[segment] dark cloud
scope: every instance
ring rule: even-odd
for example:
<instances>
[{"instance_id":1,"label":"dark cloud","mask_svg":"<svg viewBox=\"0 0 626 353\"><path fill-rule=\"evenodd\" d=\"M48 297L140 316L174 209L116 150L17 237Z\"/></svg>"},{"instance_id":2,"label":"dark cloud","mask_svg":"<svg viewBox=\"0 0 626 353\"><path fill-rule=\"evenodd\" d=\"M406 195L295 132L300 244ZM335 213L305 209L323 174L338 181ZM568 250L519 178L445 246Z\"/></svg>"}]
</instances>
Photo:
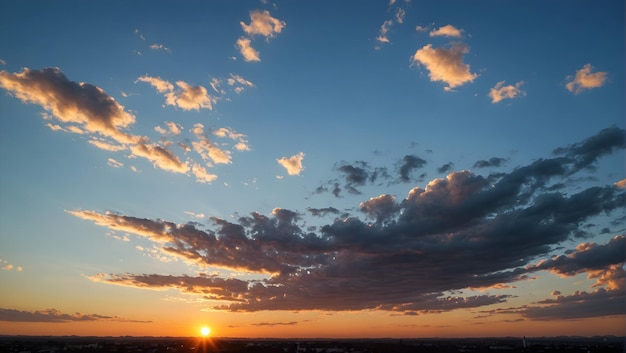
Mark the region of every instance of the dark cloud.
<instances>
[{"instance_id":1,"label":"dark cloud","mask_svg":"<svg viewBox=\"0 0 626 353\"><path fill-rule=\"evenodd\" d=\"M564 155L574 159L574 171L585 168L589 168L593 170L593 165L601 156L609 154L613 152L617 149L623 149L626 145L625 131L615 126L601 130L601 131L595 135L581 142L565 147L555 149L553 153L557 155Z\"/></svg>"},{"instance_id":2,"label":"dark cloud","mask_svg":"<svg viewBox=\"0 0 626 353\"><path fill-rule=\"evenodd\" d=\"M254 323L251 325L260 327L263 326L292 326L297 325L300 323L296 321L292 321L290 322L268 322Z\"/></svg>"},{"instance_id":3,"label":"dark cloud","mask_svg":"<svg viewBox=\"0 0 626 353\"><path fill-rule=\"evenodd\" d=\"M475 163L473 167L476 168L498 167L502 166L507 160L507 159L503 158L493 157L488 160L480 160Z\"/></svg>"},{"instance_id":4,"label":"dark cloud","mask_svg":"<svg viewBox=\"0 0 626 353\"><path fill-rule=\"evenodd\" d=\"M596 281L594 292L615 296L623 288L624 236L618 236L605 244L584 243L566 255L554 257L550 255L566 241L574 239L582 232L589 232L586 226L593 217L600 215L610 220L626 208L626 191L613 185L589 187L585 189L568 183L576 169L591 167L598 157L620 147L611 134L602 132L585 141L597 141L593 144L580 143L566 155L537 160L508 172L479 175L468 171L452 172L445 177L432 180L424 187L413 187L402 200L386 193L362 202L358 208L367 217L337 217L314 232L303 224L300 212L277 208L268 216L256 213L233 220L214 218L208 230L201 230L192 224L180 225L171 222L89 211L70 211L74 215L111 229L141 236L160 244L164 252L203 266L214 266L266 275L263 280L249 281L202 276L122 275L99 275L92 278L102 282L146 288L172 288L222 301L214 309L236 311L289 310L355 310L374 309L416 314L486 306L507 301L511 297L504 294L464 295L458 291L465 289L497 290L511 287L510 283L529 279L536 271L551 271L560 277L583 273ZM371 179L366 164L343 169L353 186ZM542 318L530 307L509 310L528 318ZM311 214L337 214L337 209L330 208L308 209ZM559 193L548 190L555 183L567 184ZM543 308L563 304L542 302L532 307ZM422 163L414 160L406 165L416 166ZM589 315L594 311L590 300Z\"/></svg>"},{"instance_id":5,"label":"dark cloud","mask_svg":"<svg viewBox=\"0 0 626 353\"><path fill-rule=\"evenodd\" d=\"M422 168L427 162L423 159L413 155L407 155L403 157L403 158L399 168L399 173L401 181L406 182L411 181L411 176L412 172L416 169Z\"/></svg>"},{"instance_id":6,"label":"dark cloud","mask_svg":"<svg viewBox=\"0 0 626 353\"><path fill-rule=\"evenodd\" d=\"M327 215L328 214L339 214L340 212L339 210L333 207L328 207L326 208L307 208L307 212L308 210L313 216L317 216L322 217Z\"/></svg>"},{"instance_id":7,"label":"dark cloud","mask_svg":"<svg viewBox=\"0 0 626 353\"><path fill-rule=\"evenodd\" d=\"M106 316L94 314L80 314L82 313L67 314L55 309L48 309L36 311L23 311L11 309L0 308L0 321L19 322L37 322L56 323L73 322L96 321L120 321L129 322L148 323L151 321L143 321L129 320L114 316Z\"/></svg>"},{"instance_id":8,"label":"dark cloud","mask_svg":"<svg viewBox=\"0 0 626 353\"><path fill-rule=\"evenodd\" d=\"M451 162L450 162L448 163L447 163L438 168L437 167L437 172L441 174L447 173L453 170L454 166L455 165Z\"/></svg>"}]
</instances>

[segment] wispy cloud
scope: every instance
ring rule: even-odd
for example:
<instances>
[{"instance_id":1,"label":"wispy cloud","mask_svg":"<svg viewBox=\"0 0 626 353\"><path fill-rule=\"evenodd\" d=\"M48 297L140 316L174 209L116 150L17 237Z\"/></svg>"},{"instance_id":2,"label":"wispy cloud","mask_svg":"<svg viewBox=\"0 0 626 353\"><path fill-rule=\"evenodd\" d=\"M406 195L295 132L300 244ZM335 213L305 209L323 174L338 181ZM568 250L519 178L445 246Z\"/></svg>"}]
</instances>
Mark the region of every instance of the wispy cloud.
<instances>
[{"instance_id":1,"label":"wispy cloud","mask_svg":"<svg viewBox=\"0 0 626 353\"><path fill-rule=\"evenodd\" d=\"M428 44L416 51L412 58L413 63L424 65L429 72L430 80L443 82L448 85L444 89L448 91L474 80L478 75L471 72L469 65L463 62L463 56L469 52L469 47L462 43L452 43L449 49L442 47L433 49L432 44Z\"/></svg>"},{"instance_id":2,"label":"wispy cloud","mask_svg":"<svg viewBox=\"0 0 626 353\"><path fill-rule=\"evenodd\" d=\"M578 69L576 73L573 77L571 76L566 77L566 80L571 80L566 83L566 88L571 92L578 94L584 90L601 87L605 84L606 80L607 72L598 72L592 73L593 68L590 64L586 64L579 71Z\"/></svg>"},{"instance_id":3,"label":"wispy cloud","mask_svg":"<svg viewBox=\"0 0 626 353\"><path fill-rule=\"evenodd\" d=\"M504 86L505 81L499 81L494 87L490 89L488 96L492 99L492 103L497 103L505 99L512 99L523 96L527 93L520 88L524 83L524 81L517 82L515 85L510 85Z\"/></svg>"},{"instance_id":4,"label":"wispy cloud","mask_svg":"<svg viewBox=\"0 0 626 353\"><path fill-rule=\"evenodd\" d=\"M75 322L98 321L110 321L144 323L150 323L151 321L128 320L117 316L107 316L95 314L87 314L77 313L71 314L63 313L56 309L49 309L34 311L23 311L12 309L0 308L0 321L19 322L39 322L56 323Z\"/></svg>"}]
</instances>

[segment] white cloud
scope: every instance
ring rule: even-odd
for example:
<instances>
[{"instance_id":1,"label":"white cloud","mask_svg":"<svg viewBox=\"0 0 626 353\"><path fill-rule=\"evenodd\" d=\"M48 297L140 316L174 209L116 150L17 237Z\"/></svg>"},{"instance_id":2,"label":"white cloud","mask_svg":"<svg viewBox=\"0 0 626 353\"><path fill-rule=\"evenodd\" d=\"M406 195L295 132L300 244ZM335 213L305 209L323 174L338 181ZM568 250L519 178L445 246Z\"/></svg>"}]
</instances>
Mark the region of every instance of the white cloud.
<instances>
[{"instance_id":1,"label":"white cloud","mask_svg":"<svg viewBox=\"0 0 626 353\"><path fill-rule=\"evenodd\" d=\"M164 93L166 100L166 104L181 108L184 110L192 110L207 109L211 110L213 108L213 104L217 101L216 97L209 95L207 89L201 85L193 86L183 81L177 81L176 85L179 89L175 89L173 84L158 77L152 77L145 75L138 78L136 82L146 82L152 85L160 93Z\"/></svg>"},{"instance_id":2,"label":"white cloud","mask_svg":"<svg viewBox=\"0 0 626 353\"><path fill-rule=\"evenodd\" d=\"M417 25L415 29L418 32L424 32L428 31L430 26L425 26Z\"/></svg>"},{"instance_id":3,"label":"white cloud","mask_svg":"<svg viewBox=\"0 0 626 353\"><path fill-rule=\"evenodd\" d=\"M304 157L304 152L299 152L299 153L290 157L283 157L277 160L278 163L286 169L289 175L299 175L303 169L302 161Z\"/></svg>"},{"instance_id":4,"label":"white cloud","mask_svg":"<svg viewBox=\"0 0 626 353\"><path fill-rule=\"evenodd\" d=\"M149 48L153 50L161 50L166 51L171 53L171 51L170 49L166 47L162 44L155 43L150 45Z\"/></svg>"},{"instance_id":5,"label":"white cloud","mask_svg":"<svg viewBox=\"0 0 626 353\"><path fill-rule=\"evenodd\" d=\"M174 88L173 84L158 77L152 77L145 75L140 77L134 82L144 82L148 83L158 90L158 92L161 93L172 91L174 90Z\"/></svg>"},{"instance_id":6,"label":"white cloud","mask_svg":"<svg viewBox=\"0 0 626 353\"><path fill-rule=\"evenodd\" d=\"M606 80L607 72L599 72L591 73L592 69L591 64L586 64L581 69L577 71L574 77L569 76L565 79L571 79L571 81L566 84L566 88L571 92L578 94L582 91L586 89L597 88L603 86Z\"/></svg>"},{"instance_id":7,"label":"white cloud","mask_svg":"<svg viewBox=\"0 0 626 353\"><path fill-rule=\"evenodd\" d=\"M232 159L230 151L224 150L207 138L204 132L204 126L199 123L193 125L195 126L191 130L196 136L199 141L193 141L192 145L195 151L200 155L203 160L207 161L211 161L218 164L230 164Z\"/></svg>"},{"instance_id":8,"label":"white cloud","mask_svg":"<svg viewBox=\"0 0 626 353\"><path fill-rule=\"evenodd\" d=\"M443 48L433 48L432 44L428 44L415 52L411 61L424 65L429 72L429 77L431 81L440 81L448 85L444 88L447 92L454 88L473 81L478 75L470 72L470 65L463 63L463 55L469 52L469 48L463 43L453 43L449 49Z\"/></svg>"},{"instance_id":9,"label":"white cloud","mask_svg":"<svg viewBox=\"0 0 626 353\"><path fill-rule=\"evenodd\" d=\"M490 89L488 96L492 99L492 103L497 103L505 99L513 99L517 97L526 95L526 92L525 92L519 88L524 84L524 81L520 81L514 85L510 85L504 86L505 81L499 81L494 87Z\"/></svg>"},{"instance_id":10,"label":"white cloud","mask_svg":"<svg viewBox=\"0 0 626 353\"><path fill-rule=\"evenodd\" d=\"M462 29L458 29L452 25L448 24L449 25L444 26L432 31L429 33L430 37L440 36L451 37L459 38L462 37L462 33L463 31Z\"/></svg>"},{"instance_id":11,"label":"white cloud","mask_svg":"<svg viewBox=\"0 0 626 353\"><path fill-rule=\"evenodd\" d=\"M250 17L251 21L249 25L246 24L242 21L240 24L245 33L252 36L257 35L261 35L270 38L281 32L284 27L285 29L286 23L271 16L268 10L262 11L257 11L259 10L250 12Z\"/></svg>"},{"instance_id":12,"label":"white cloud","mask_svg":"<svg viewBox=\"0 0 626 353\"><path fill-rule=\"evenodd\" d=\"M231 73L229 79L228 77L227 82L229 86L233 86L236 93L238 94L248 87L254 87L253 83L243 78L242 76L233 74Z\"/></svg>"},{"instance_id":13,"label":"white cloud","mask_svg":"<svg viewBox=\"0 0 626 353\"><path fill-rule=\"evenodd\" d=\"M243 57L245 61L249 62L254 61L261 61L259 56L259 52L251 46L251 40L245 37L241 37L237 40L236 44L239 48L240 52Z\"/></svg>"},{"instance_id":14,"label":"white cloud","mask_svg":"<svg viewBox=\"0 0 626 353\"><path fill-rule=\"evenodd\" d=\"M114 168L120 168L124 166L124 164L112 158L108 158L107 163L110 166Z\"/></svg>"},{"instance_id":15,"label":"white cloud","mask_svg":"<svg viewBox=\"0 0 626 353\"><path fill-rule=\"evenodd\" d=\"M197 213L189 211L185 211L184 213L193 217L196 218L202 219L206 217L207 216L203 213Z\"/></svg>"},{"instance_id":16,"label":"white cloud","mask_svg":"<svg viewBox=\"0 0 626 353\"><path fill-rule=\"evenodd\" d=\"M203 167L199 164L195 163L194 165L193 163L191 170L195 177L196 177L196 181L200 183L205 183L209 184L216 180L218 177L217 175L208 173L204 167Z\"/></svg>"},{"instance_id":17,"label":"white cloud","mask_svg":"<svg viewBox=\"0 0 626 353\"><path fill-rule=\"evenodd\" d=\"M182 130L182 126L173 122L167 121L165 123L168 128L170 133L174 135L178 135L180 134Z\"/></svg>"}]
</instances>

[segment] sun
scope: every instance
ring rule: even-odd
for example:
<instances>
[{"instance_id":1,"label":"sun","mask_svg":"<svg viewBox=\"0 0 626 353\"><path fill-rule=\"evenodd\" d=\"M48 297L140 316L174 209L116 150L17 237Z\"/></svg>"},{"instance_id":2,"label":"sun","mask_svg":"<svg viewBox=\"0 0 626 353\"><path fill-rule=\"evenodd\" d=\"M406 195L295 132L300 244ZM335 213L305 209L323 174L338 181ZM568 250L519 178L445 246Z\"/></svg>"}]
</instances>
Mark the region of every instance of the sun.
<instances>
[{"instance_id":1,"label":"sun","mask_svg":"<svg viewBox=\"0 0 626 353\"><path fill-rule=\"evenodd\" d=\"M205 326L201 328L200 332L202 335L202 336L206 337L210 335L211 331L211 329L209 327Z\"/></svg>"}]
</instances>

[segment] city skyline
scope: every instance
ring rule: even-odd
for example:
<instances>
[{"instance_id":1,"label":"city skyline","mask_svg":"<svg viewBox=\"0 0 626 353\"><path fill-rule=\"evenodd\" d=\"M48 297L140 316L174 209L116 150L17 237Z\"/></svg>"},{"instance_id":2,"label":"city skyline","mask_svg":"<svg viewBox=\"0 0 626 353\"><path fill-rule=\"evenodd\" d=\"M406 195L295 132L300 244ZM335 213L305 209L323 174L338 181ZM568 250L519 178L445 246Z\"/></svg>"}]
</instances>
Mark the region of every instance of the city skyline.
<instances>
[{"instance_id":1,"label":"city skyline","mask_svg":"<svg viewBox=\"0 0 626 353\"><path fill-rule=\"evenodd\" d=\"M626 198L624 94L624 2L487 2L467 3L393 0L372 2L150 1L92 3L23 1L5 4L0 19L0 117L5 127L0 136L0 333L22 335L195 336L206 326L218 337L433 337L619 335L626 331Z\"/></svg>"}]
</instances>

